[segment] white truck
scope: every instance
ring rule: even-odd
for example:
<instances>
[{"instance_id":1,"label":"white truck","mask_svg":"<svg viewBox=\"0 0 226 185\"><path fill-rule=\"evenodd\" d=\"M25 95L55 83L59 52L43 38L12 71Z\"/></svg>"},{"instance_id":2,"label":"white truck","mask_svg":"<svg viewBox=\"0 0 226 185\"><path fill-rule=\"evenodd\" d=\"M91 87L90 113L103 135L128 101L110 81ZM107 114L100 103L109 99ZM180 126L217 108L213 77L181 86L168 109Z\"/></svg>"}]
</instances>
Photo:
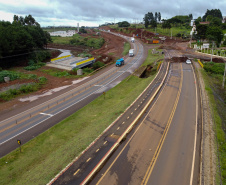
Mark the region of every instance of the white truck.
<instances>
[{"instance_id":1,"label":"white truck","mask_svg":"<svg viewBox=\"0 0 226 185\"><path fill-rule=\"evenodd\" d=\"M129 56L132 57L134 56L134 49L130 49L129 52Z\"/></svg>"},{"instance_id":2,"label":"white truck","mask_svg":"<svg viewBox=\"0 0 226 185\"><path fill-rule=\"evenodd\" d=\"M135 43L133 42L135 41L134 37L131 37L131 42Z\"/></svg>"}]
</instances>

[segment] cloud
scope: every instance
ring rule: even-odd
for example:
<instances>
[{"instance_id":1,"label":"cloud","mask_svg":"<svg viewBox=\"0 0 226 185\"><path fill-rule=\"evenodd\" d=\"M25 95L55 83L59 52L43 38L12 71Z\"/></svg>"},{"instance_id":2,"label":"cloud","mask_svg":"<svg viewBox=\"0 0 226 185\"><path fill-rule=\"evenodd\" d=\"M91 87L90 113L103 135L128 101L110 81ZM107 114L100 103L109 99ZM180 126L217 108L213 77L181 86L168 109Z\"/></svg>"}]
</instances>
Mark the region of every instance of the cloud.
<instances>
[{"instance_id":1,"label":"cloud","mask_svg":"<svg viewBox=\"0 0 226 185\"><path fill-rule=\"evenodd\" d=\"M225 0L212 1L200 0L192 0L188 1L180 0L160 0L162 1L146 0L141 1L135 0L95 0L97 1L89 0L67 0L63 1L57 0L6 0L0 0L0 19L5 20L12 21L14 15L25 16L31 14L42 26L53 25L72 25L76 26L78 22L86 26L91 25L95 25L97 26L106 22L117 22L125 20L129 22L134 21L142 21L145 14L149 12L160 12L163 19L172 17L176 15L187 15L192 13L194 18L204 15L207 9L221 9L223 16L226 15L226 5Z\"/></svg>"}]
</instances>

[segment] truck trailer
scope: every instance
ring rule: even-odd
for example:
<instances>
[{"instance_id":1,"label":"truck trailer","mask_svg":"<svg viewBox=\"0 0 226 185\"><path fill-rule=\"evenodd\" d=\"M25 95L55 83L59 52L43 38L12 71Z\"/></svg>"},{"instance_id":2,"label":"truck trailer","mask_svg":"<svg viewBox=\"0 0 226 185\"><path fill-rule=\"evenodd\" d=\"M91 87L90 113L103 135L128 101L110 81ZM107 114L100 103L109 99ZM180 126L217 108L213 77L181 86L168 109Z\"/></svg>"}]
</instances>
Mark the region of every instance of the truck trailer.
<instances>
[{"instance_id":1,"label":"truck trailer","mask_svg":"<svg viewBox=\"0 0 226 185\"><path fill-rule=\"evenodd\" d=\"M132 57L134 56L134 49L130 49L129 52L129 56Z\"/></svg>"},{"instance_id":2,"label":"truck trailer","mask_svg":"<svg viewBox=\"0 0 226 185\"><path fill-rule=\"evenodd\" d=\"M131 41L133 44L135 40L134 37L131 37Z\"/></svg>"}]
</instances>

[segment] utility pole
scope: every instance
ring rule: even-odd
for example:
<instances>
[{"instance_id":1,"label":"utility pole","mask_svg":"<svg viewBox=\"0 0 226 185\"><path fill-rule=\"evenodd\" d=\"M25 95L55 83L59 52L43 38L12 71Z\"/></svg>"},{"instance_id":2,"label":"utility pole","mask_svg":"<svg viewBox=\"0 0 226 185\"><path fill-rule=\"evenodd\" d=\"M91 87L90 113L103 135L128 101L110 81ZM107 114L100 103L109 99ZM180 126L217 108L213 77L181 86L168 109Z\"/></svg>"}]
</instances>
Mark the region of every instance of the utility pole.
<instances>
[{"instance_id":1,"label":"utility pole","mask_svg":"<svg viewBox=\"0 0 226 185\"><path fill-rule=\"evenodd\" d=\"M172 27L171 29L171 40L172 38Z\"/></svg>"},{"instance_id":2,"label":"utility pole","mask_svg":"<svg viewBox=\"0 0 226 185\"><path fill-rule=\"evenodd\" d=\"M211 57L211 61L212 63L213 51L213 40L212 43L212 52Z\"/></svg>"},{"instance_id":3,"label":"utility pole","mask_svg":"<svg viewBox=\"0 0 226 185\"><path fill-rule=\"evenodd\" d=\"M224 74L223 78L222 87L224 89L225 80L226 70L226 62L224 62L225 66Z\"/></svg>"}]
</instances>

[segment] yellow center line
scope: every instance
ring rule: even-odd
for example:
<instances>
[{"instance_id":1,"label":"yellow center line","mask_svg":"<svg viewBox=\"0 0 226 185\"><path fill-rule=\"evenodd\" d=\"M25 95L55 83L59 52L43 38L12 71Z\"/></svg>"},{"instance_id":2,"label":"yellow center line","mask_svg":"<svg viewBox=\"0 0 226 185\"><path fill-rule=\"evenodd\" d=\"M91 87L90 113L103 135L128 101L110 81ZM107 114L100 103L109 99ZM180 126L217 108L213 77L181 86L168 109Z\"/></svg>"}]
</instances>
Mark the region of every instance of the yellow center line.
<instances>
[{"instance_id":1,"label":"yellow center line","mask_svg":"<svg viewBox=\"0 0 226 185\"><path fill-rule=\"evenodd\" d=\"M98 152L100 150L98 149L95 151Z\"/></svg>"},{"instance_id":2,"label":"yellow center line","mask_svg":"<svg viewBox=\"0 0 226 185\"><path fill-rule=\"evenodd\" d=\"M176 100L174 104L174 106L168 121L165 129L159 143L151 162L142 181L141 185L145 185L147 184L154 167L160 152L162 147L167 134L173 118L174 114L176 110L180 95L182 87L183 75L182 64L181 67L181 78L180 83L179 90L177 94Z\"/></svg>"},{"instance_id":3,"label":"yellow center line","mask_svg":"<svg viewBox=\"0 0 226 185\"><path fill-rule=\"evenodd\" d=\"M104 146L107 142L106 140L104 143Z\"/></svg>"}]
</instances>

